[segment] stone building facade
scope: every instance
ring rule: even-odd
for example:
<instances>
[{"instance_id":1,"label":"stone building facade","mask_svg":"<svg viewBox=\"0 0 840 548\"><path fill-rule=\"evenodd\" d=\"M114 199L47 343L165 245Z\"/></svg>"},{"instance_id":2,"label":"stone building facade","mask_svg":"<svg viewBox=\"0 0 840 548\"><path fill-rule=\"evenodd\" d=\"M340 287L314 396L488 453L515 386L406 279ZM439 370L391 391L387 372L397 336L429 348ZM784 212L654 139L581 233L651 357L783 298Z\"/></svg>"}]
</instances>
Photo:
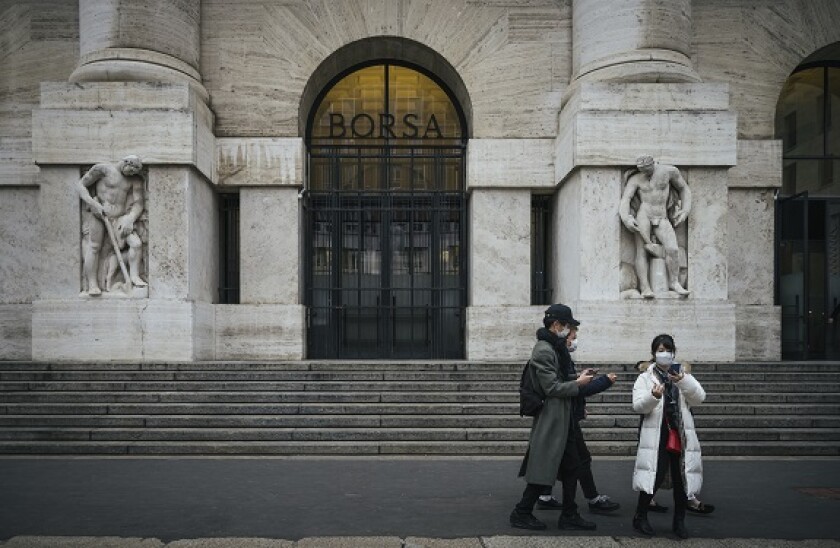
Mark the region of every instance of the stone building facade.
<instances>
[{"instance_id":1,"label":"stone building facade","mask_svg":"<svg viewBox=\"0 0 840 548\"><path fill-rule=\"evenodd\" d=\"M0 360L295 360L311 358L520 360L527 354L546 303L567 302L582 322L580 361L628 361L646 355L648 340L661 331L675 334L682 357L700 361L779 360L785 336L808 328L808 304L786 324L784 296L810 297L781 287L788 258L777 242L791 216L776 218L777 196L796 195L799 187L782 188L791 136L809 129L778 120L779 101L798 66L824 68L826 89L821 106L830 125L839 88L829 74L840 59L840 3L836 0L292 0L3 0L0 14ZM822 264L806 253L805 278L824 275L822 319L829 323L837 242L825 236ZM838 196L836 177L823 172L820 199ZM822 153L800 160L834 162L827 125ZM823 355L831 354L830 328L821 327ZM138 156L143 170L125 169L127 156ZM653 175L645 172L645 155L655 159ZM798 334L795 343L817 348Z\"/></svg>"}]
</instances>

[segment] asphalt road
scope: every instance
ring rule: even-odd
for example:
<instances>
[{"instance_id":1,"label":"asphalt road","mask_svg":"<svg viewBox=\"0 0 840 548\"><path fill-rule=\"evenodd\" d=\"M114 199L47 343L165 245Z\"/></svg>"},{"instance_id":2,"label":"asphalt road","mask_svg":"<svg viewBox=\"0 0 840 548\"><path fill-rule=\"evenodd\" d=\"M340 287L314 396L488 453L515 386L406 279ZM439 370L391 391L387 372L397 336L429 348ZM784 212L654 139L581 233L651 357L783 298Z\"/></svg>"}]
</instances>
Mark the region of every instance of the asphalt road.
<instances>
[{"instance_id":1,"label":"asphalt road","mask_svg":"<svg viewBox=\"0 0 840 548\"><path fill-rule=\"evenodd\" d=\"M0 460L0 541L18 535L153 537L167 542L184 538L229 537L260 537L296 539L314 536L416 536L444 538L525 534L508 526L507 517L525 485L516 477L519 461L508 459L244 459L132 459L4 458ZM687 524L692 537L721 538L840 538L840 459L826 460L706 460L702 499L717 506L715 513L707 516L688 515ZM623 506L614 516L592 516L578 492L582 513L597 523L596 535L633 536L631 521L636 495L631 489L632 460L595 460L594 469L598 488ZM650 514L650 522L664 536L670 536L670 515ZM537 515L551 525L544 535L564 535L556 529L556 512L538 511ZM670 490L659 494L657 501L673 507Z\"/></svg>"}]
</instances>

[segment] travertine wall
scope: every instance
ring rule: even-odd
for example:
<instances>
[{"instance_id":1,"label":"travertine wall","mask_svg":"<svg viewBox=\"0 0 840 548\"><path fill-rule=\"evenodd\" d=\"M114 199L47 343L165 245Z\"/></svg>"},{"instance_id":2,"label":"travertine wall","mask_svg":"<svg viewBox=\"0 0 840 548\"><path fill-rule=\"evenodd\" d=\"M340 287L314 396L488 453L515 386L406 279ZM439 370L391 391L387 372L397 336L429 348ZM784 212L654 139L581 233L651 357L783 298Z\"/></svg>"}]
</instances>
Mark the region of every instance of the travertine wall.
<instances>
[{"instance_id":1,"label":"travertine wall","mask_svg":"<svg viewBox=\"0 0 840 548\"><path fill-rule=\"evenodd\" d=\"M31 110L38 106L40 82L46 81L66 80L75 68L79 54L78 3L64 0L31 0L24 2L5 0L0 2L0 202L4 199L2 185L35 184L38 170L32 161L31 136Z\"/></svg>"},{"instance_id":2,"label":"travertine wall","mask_svg":"<svg viewBox=\"0 0 840 548\"><path fill-rule=\"evenodd\" d=\"M774 139L774 122L776 105L783 85L790 74L806 57L822 47L840 40L840 4L835 0L692 0L693 31L692 58L695 68L704 81L729 82L732 106L738 113L738 139Z\"/></svg>"},{"instance_id":3,"label":"travertine wall","mask_svg":"<svg viewBox=\"0 0 840 548\"><path fill-rule=\"evenodd\" d=\"M110 321L137 314L142 358L240 357L252 345L255 357L301 357L305 336L303 309L298 303L298 260L282 262L282 254L301 258L297 241L285 240L283 250L270 257L283 274L280 286L258 276L271 265L258 263L268 243L256 228L243 231L243 295L254 305L216 307L218 225L213 184L254 188L242 197L262 217L285 208L286 215L274 218L274 229L296 235L299 212L293 196L304 182L305 155L298 124L304 88L319 64L344 45L366 37L399 35L429 47L451 63L466 86L472 109L467 181L473 194L471 252L473 302L486 308L468 310L468 356L481 357L500 327L523 324L521 347L530 345L532 308L528 306L527 196L533 188L545 190L565 180L555 197L555 299L578 303L593 324L644 312L643 303L605 303L617 297L617 174L642 151L681 167L697 195L689 253L692 299L708 300L674 314L685 329L704 329L727 340L726 352L715 359L731 359L728 333L715 333L716 326L735 322L737 358L778 358L778 309L773 306L773 191L781 182L781 145L774 138L775 106L784 81L801 61L820 48L840 40L840 5L837 0L577 0L573 31L573 0L200 0L82 0L82 39L79 34L80 3L73 0L0 0L0 342L0 359L29 357L30 322L44 357L62 351L64 324L75 322L80 346ZM153 166L150 187L151 262L150 297L181 300L142 309L126 302L103 305L83 321L75 317L93 303L68 308L62 301L79 297L78 201L71 184L79 178L78 165L138 152ZM81 60L82 65L100 63L101 53L131 49L144 69L125 78L141 83L92 83L65 84ZM190 85L142 83L161 60L176 74L182 67ZM679 65L668 78L646 79L659 69L633 71L647 61ZM510 219L503 228L489 212L507 203ZM606 77L569 85L573 77L600 72ZM151 324L166 316L176 323L168 332ZM79 349L77 355L97 357L101 349ZM33 120L40 149L33 152ZM33 321L32 300L42 299ZM595 356L584 344L580 357ZM650 59L635 58L649 49Z\"/></svg>"},{"instance_id":4,"label":"travertine wall","mask_svg":"<svg viewBox=\"0 0 840 548\"><path fill-rule=\"evenodd\" d=\"M381 35L402 36L431 47L453 65L466 84L473 105L474 137L550 137L556 134L556 114L571 72L571 0L531 0L522 3L505 0L459 0L445 1L411 0L317 0L276 3L259 0L202 0L201 72L216 112L216 136L251 136L298 137L298 110L304 85L321 62L341 46L362 38Z\"/></svg>"}]
</instances>

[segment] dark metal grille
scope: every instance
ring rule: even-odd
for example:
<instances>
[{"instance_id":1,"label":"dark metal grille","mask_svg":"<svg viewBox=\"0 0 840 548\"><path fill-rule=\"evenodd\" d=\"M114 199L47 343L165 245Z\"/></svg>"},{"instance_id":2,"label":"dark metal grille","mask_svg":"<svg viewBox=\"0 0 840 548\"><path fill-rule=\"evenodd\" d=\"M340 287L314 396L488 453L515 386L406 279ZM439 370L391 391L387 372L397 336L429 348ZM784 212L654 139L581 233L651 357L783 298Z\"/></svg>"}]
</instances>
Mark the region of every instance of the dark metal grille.
<instances>
[{"instance_id":1,"label":"dark metal grille","mask_svg":"<svg viewBox=\"0 0 840 548\"><path fill-rule=\"evenodd\" d=\"M391 145L313 147L310 152L310 190L306 198L307 222L306 303L309 307L308 355L312 358L439 358L458 359L464 357L464 312L466 304L466 196L463 190L463 147L422 147Z\"/></svg>"},{"instance_id":2,"label":"dark metal grille","mask_svg":"<svg viewBox=\"0 0 840 548\"><path fill-rule=\"evenodd\" d=\"M219 202L220 206L220 251L219 256L221 260L220 273L219 302L223 304L238 304L240 300L239 259L239 194L221 194Z\"/></svg>"},{"instance_id":3,"label":"dark metal grille","mask_svg":"<svg viewBox=\"0 0 840 548\"><path fill-rule=\"evenodd\" d=\"M532 269L531 292L531 305L551 304L552 290L549 286L550 282L549 261L550 253L549 246L550 242L549 238L551 217L551 196L543 195L532 195L531 208L531 261Z\"/></svg>"}]
</instances>

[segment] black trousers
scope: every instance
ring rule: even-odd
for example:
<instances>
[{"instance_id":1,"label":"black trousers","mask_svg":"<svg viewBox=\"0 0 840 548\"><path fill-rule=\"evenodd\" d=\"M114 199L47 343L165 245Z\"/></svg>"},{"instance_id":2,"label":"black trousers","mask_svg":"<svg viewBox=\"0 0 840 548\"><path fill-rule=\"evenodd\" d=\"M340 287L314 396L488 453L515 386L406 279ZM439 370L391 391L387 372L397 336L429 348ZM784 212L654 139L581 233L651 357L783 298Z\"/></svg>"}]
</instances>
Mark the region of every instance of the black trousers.
<instances>
[{"instance_id":1,"label":"black trousers","mask_svg":"<svg viewBox=\"0 0 840 548\"><path fill-rule=\"evenodd\" d=\"M668 429L664 422L660 432L657 469L654 486L654 493L658 490L664 479L666 472L670 471L673 490L675 511L674 520L684 518L686 512L687 498L683 477L682 455L667 450ZM646 515L651 501L655 495L640 491L638 500L636 514Z\"/></svg>"},{"instance_id":2,"label":"black trousers","mask_svg":"<svg viewBox=\"0 0 840 548\"><path fill-rule=\"evenodd\" d=\"M577 506L575 500L577 483L582 466L581 459L581 452L578 442L583 439L579 427L573 420L558 472L558 478L562 483L562 515L571 516L577 512ZM552 486L547 485L532 484L528 483L524 491L522 498L515 508L516 512L522 515L526 515L531 513L540 495L551 493ZM588 456L588 450L584 445L583 449Z\"/></svg>"},{"instance_id":3,"label":"black trousers","mask_svg":"<svg viewBox=\"0 0 840 548\"><path fill-rule=\"evenodd\" d=\"M584 495L588 499L592 499L598 496L598 491L595 485L594 479L591 468L592 458L585 441L579 423L574 428L580 463L580 468L578 474L578 480Z\"/></svg>"}]
</instances>

